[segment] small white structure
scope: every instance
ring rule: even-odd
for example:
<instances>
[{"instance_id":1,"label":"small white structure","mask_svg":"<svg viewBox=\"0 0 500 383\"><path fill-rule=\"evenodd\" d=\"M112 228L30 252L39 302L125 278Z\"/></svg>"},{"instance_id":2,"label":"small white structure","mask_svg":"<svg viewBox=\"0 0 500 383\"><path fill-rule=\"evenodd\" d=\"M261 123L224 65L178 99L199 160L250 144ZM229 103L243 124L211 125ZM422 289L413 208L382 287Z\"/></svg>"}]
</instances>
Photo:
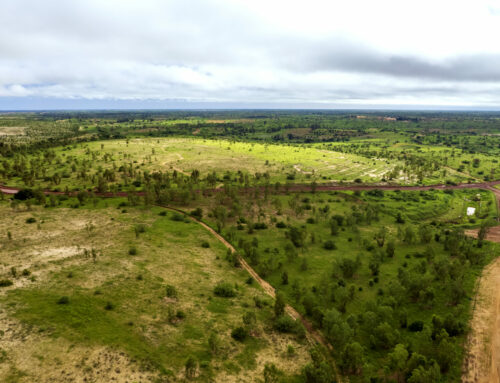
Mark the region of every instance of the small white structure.
<instances>
[{"instance_id":1,"label":"small white structure","mask_svg":"<svg viewBox=\"0 0 500 383\"><path fill-rule=\"evenodd\" d=\"M473 216L475 214L476 208L472 207L467 207L467 216Z\"/></svg>"}]
</instances>

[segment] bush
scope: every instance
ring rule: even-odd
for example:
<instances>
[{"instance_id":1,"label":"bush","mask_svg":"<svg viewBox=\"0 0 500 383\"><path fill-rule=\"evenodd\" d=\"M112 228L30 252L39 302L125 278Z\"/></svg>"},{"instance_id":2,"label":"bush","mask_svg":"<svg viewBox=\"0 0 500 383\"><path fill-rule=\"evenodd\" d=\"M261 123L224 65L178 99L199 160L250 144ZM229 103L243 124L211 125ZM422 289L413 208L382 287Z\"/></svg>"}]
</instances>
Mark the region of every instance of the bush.
<instances>
[{"instance_id":1,"label":"bush","mask_svg":"<svg viewBox=\"0 0 500 383\"><path fill-rule=\"evenodd\" d=\"M420 332L423 330L424 324L422 321L414 321L408 326L408 330L412 332Z\"/></svg>"},{"instance_id":2,"label":"bush","mask_svg":"<svg viewBox=\"0 0 500 383\"><path fill-rule=\"evenodd\" d=\"M131 255L137 255L138 253L137 248L135 246L131 246L133 247L130 247L128 252L130 256Z\"/></svg>"},{"instance_id":3,"label":"bush","mask_svg":"<svg viewBox=\"0 0 500 383\"><path fill-rule=\"evenodd\" d=\"M241 326L232 330L231 335L231 337L237 341L242 342L247 338L248 334L248 333L247 329Z\"/></svg>"},{"instance_id":4,"label":"bush","mask_svg":"<svg viewBox=\"0 0 500 383\"><path fill-rule=\"evenodd\" d=\"M169 298L176 298L178 297L178 293L176 287L172 285L167 285L166 288L166 296Z\"/></svg>"},{"instance_id":5,"label":"bush","mask_svg":"<svg viewBox=\"0 0 500 383\"><path fill-rule=\"evenodd\" d=\"M7 287L13 285L13 282L10 280L6 279L2 279L1 281L0 279L0 287Z\"/></svg>"},{"instance_id":6,"label":"bush","mask_svg":"<svg viewBox=\"0 0 500 383\"><path fill-rule=\"evenodd\" d=\"M185 318L186 316L186 315L182 310L178 310L176 314L176 318L181 319L181 320Z\"/></svg>"},{"instance_id":7,"label":"bush","mask_svg":"<svg viewBox=\"0 0 500 383\"><path fill-rule=\"evenodd\" d=\"M161 211L159 214L159 216L167 216L167 211L163 210L165 211Z\"/></svg>"},{"instance_id":8,"label":"bush","mask_svg":"<svg viewBox=\"0 0 500 383\"><path fill-rule=\"evenodd\" d=\"M334 242L330 240L326 240L323 245L324 249L329 250L335 250L336 248L336 246Z\"/></svg>"},{"instance_id":9,"label":"bush","mask_svg":"<svg viewBox=\"0 0 500 383\"><path fill-rule=\"evenodd\" d=\"M57 302L57 304L63 305L64 304L68 304L69 302L69 298L66 296L62 296Z\"/></svg>"},{"instance_id":10,"label":"bush","mask_svg":"<svg viewBox=\"0 0 500 383\"><path fill-rule=\"evenodd\" d=\"M31 224L31 223L35 223L36 221L37 220L33 217L28 218L26 219L26 223Z\"/></svg>"},{"instance_id":11,"label":"bush","mask_svg":"<svg viewBox=\"0 0 500 383\"><path fill-rule=\"evenodd\" d=\"M277 331L284 333L294 333L297 327L297 325L296 321L289 316L287 315L281 315L275 322L274 326Z\"/></svg>"},{"instance_id":12,"label":"bush","mask_svg":"<svg viewBox=\"0 0 500 383\"><path fill-rule=\"evenodd\" d=\"M34 198L34 194L32 190L30 189L22 189L15 193L14 195L14 199L19 200L26 200Z\"/></svg>"},{"instance_id":13,"label":"bush","mask_svg":"<svg viewBox=\"0 0 500 383\"><path fill-rule=\"evenodd\" d=\"M254 229L257 230L263 230L268 228L266 224L262 222L258 223L255 223L253 226Z\"/></svg>"},{"instance_id":14,"label":"bush","mask_svg":"<svg viewBox=\"0 0 500 383\"><path fill-rule=\"evenodd\" d=\"M231 284L222 282L216 285L214 289L214 293L216 296L223 297L234 297L236 296L236 292Z\"/></svg>"},{"instance_id":15,"label":"bush","mask_svg":"<svg viewBox=\"0 0 500 383\"><path fill-rule=\"evenodd\" d=\"M108 310L109 311L114 309L114 305L110 302L108 301L105 306L105 310Z\"/></svg>"},{"instance_id":16,"label":"bush","mask_svg":"<svg viewBox=\"0 0 500 383\"><path fill-rule=\"evenodd\" d=\"M276 223L276 227L279 228L285 228L288 226L282 221L280 221Z\"/></svg>"},{"instance_id":17,"label":"bush","mask_svg":"<svg viewBox=\"0 0 500 383\"><path fill-rule=\"evenodd\" d=\"M184 216L182 214L175 212L177 213L175 213L171 216L171 220L174 221L179 222L183 222L184 220Z\"/></svg>"},{"instance_id":18,"label":"bush","mask_svg":"<svg viewBox=\"0 0 500 383\"><path fill-rule=\"evenodd\" d=\"M190 215L198 219L201 219L203 215L203 212L201 208L196 208L195 210L191 211Z\"/></svg>"},{"instance_id":19,"label":"bush","mask_svg":"<svg viewBox=\"0 0 500 383\"><path fill-rule=\"evenodd\" d=\"M201 243L201 247L206 248L210 248L210 244L206 241L204 241Z\"/></svg>"}]
</instances>

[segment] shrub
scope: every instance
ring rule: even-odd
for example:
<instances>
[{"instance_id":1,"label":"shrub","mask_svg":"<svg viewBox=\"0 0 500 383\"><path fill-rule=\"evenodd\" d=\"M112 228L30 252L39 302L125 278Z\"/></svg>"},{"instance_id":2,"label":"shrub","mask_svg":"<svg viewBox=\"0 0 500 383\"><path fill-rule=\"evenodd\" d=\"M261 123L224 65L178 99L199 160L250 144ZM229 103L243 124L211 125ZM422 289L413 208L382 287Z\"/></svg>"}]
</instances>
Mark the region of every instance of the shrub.
<instances>
[{"instance_id":1,"label":"shrub","mask_svg":"<svg viewBox=\"0 0 500 383\"><path fill-rule=\"evenodd\" d=\"M30 217L26 219L26 223L31 224L31 223L35 223L36 221L37 220L33 217Z\"/></svg>"},{"instance_id":2,"label":"shrub","mask_svg":"<svg viewBox=\"0 0 500 383\"><path fill-rule=\"evenodd\" d=\"M105 310L108 310L109 311L114 309L114 307L113 303L112 303L108 301L105 306Z\"/></svg>"},{"instance_id":3,"label":"shrub","mask_svg":"<svg viewBox=\"0 0 500 383\"><path fill-rule=\"evenodd\" d=\"M258 223L255 223L253 226L254 229L257 230L263 230L268 228L266 224L262 222Z\"/></svg>"},{"instance_id":4,"label":"shrub","mask_svg":"<svg viewBox=\"0 0 500 383\"><path fill-rule=\"evenodd\" d=\"M408 330L412 332L420 332L423 330L424 324L422 321L414 321L408 326Z\"/></svg>"},{"instance_id":5,"label":"shrub","mask_svg":"<svg viewBox=\"0 0 500 383\"><path fill-rule=\"evenodd\" d=\"M284 333L294 333L297 327L297 325L296 321L289 316L287 315L281 315L275 322L274 326L277 331Z\"/></svg>"},{"instance_id":6,"label":"shrub","mask_svg":"<svg viewBox=\"0 0 500 383\"><path fill-rule=\"evenodd\" d=\"M69 298L66 296L62 296L57 302L57 304L63 305L64 304L68 304L69 302Z\"/></svg>"},{"instance_id":7,"label":"shrub","mask_svg":"<svg viewBox=\"0 0 500 383\"><path fill-rule=\"evenodd\" d=\"M14 199L19 200L27 200L33 198L34 198L34 194L32 190L30 189L21 189L15 194L14 195Z\"/></svg>"},{"instance_id":8,"label":"shrub","mask_svg":"<svg viewBox=\"0 0 500 383\"><path fill-rule=\"evenodd\" d=\"M214 293L216 296L223 297L234 297L236 296L236 292L231 284L223 282L221 282L216 285L214 289Z\"/></svg>"},{"instance_id":9,"label":"shrub","mask_svg":"<svg viewBox=\"0 0 500 383\"><path fill-rule=\"evenodd\" d=\"M166 296L169 298L177 298L178 296L178 292L175 286L171 285L167 285L166 288Z\"/></svg>"},{"instance_id":10,"label":"shrub","mask_svg":"<svg viewBox=\"0 0 500 383\"><path fill-rule=\"evenodd\" d=\"M231 337L237 341L242 342L247 338L248 334L248 333L247 329L241 326L232 330L231 335Z\"/></svg>"},{"instance_id":11,"label":"shrub","mask_svg":"<svg viewBox=\"0 0 500 383\"><path fill-rule=\"evenodd\" d=\"M171 216L171 220L173 221L180 222L184 221L184 216L182 214L175 212L177 213L175 213Z\"/></svg>"},{"instance_id":12,"label":"shrub","mask_svg":"<svg viewBox=\"0 0 500 383\"><path fill-rule=\"evenodd\" d=\"M10 280L6 279L2 279L1 281L0 279L0 287L7 287L13 285L13 282Z\"/></svg>"},{"instance_id":13,"label":"shrub","mask_svg":"<svg viewBox=\"0 0 500 383\"><path fill-rule=\"evenodd\" d=\"M336 248L336 246L334 242L330 240L326 240L323 245L324 249L329 250L335 250Z\"/></svg>"},{"instance_id":14,"label":"shrub","mask_svg":"<svg viewBox=\"0 0 500 383\"><path fill-rule=\"evenodd\" d=\"M159 214L159 216L167 216L167 211L163 210L165 211L161 211Z\"/></svg>"},{"instance_id":15,"label":"shrub","mask_svg":"<svg viewBox=\"0 0 500 383\"><path fill-rule=\"evenodd\" d=\"M288 226L282 221L280 221L276 223L276 227L279 228L285 228Z\"/></svg>"},{"instance_id":16,"label":"shrub","mask_svg":"<svg viewBox=\"0 0 500 383\"><path fill-rule=\"evenodd\" d=\"M203 212L201 208L196 208L195 210L191 211L190 215L198 219L201 219L203 215Z\"/></svg>"},{"instance_id":17,"label":"shrub","mask_svg":"<svg viewBox=\"0 0 500 383\"><path fill-rule=\"evenodd\" d=\"M135 246L131 246L129 249L128 253L130 254L128 255L137 255L138 253L137 248Z\"/></svg>"},{"instance_id":18,"label":"shrub","mask_svg":"<svg viewBox=\"0 0 500 383\"><path fill-rule=\"evenodd\" d=\"M206 248L210 248L210 244L206 241L204 241L201 243L201 247Z\"/></svg>"},{"instance_id":19,"label":"shrub","mask_svg":"<svg viewBox=\"0 0 500 383\"><path fill-rule=\"evenodd\" d=\"M176 317L179 319L183 319L187 316L186 315L182 310L178 310L176 314Z\"/></svg>"}]
</instances>

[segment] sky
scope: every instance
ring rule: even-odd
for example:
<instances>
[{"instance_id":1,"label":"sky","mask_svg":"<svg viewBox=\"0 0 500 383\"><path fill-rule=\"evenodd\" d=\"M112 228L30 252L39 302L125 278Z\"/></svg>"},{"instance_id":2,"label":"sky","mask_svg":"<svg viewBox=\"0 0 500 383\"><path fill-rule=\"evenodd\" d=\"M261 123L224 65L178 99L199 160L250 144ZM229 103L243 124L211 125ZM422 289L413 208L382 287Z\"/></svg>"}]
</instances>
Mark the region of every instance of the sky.
<instances>
[{"instance_id":1,"label":"sky","mask_svg":"<svg viewBox=\"0 0 500 383\"><path fill-rule=\"evenodd\" d=\"M269 108L322 108L481 109L500 110L500 0L301 0L44 0L2 0L0 16L0 110L57 109Z\"/></svg>"}]
</instances>

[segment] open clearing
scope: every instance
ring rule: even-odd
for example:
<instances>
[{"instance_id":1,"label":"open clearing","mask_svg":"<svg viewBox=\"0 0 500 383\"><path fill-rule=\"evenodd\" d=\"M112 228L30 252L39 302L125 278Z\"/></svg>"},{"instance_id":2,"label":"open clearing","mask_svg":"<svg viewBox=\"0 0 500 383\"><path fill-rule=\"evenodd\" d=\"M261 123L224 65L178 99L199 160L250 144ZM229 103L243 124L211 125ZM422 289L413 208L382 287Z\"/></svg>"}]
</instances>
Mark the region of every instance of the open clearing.
<instances>
[{"instance_id":1,"label":"open clearing","mask_svg":"<svg viewBox=\"0 0 500 383\"><path fill-rule=\"evenodd\" d=\"M92 381L151 382L161 376L183 378L184 364L189 356L195 356L199 364L196 374L201 382L212 378L226 382L253 382L262 375L264 364L271 362L290 375L297 373L308 360L307 343L298 343L293 336L275 332L266 322L272 315L270 305L257 310L253 302L256 297L267 302L266 294L256 285L241 283L249 278L245 271L231 267L225 259L225 247L199 226L193 223L171 220L171 213L159 217L160 208L146 209L137 208L117 209L118 200L104 200L93 208L70 209L66 207L21 209L14 211L5 203L0 203L2 241L0 279L10 279L14 285L1 288L0 337L0 381L25 382L87 382ZM251 338L243 343L234 341L229 334L246 312L255 312L257 319ZM212 295L213 287L222 280L236 285L237 298L220 298ZM207 339L213 330L218 334L222 346L216 356L209 352ZM165 298L166 285L176 286L178 298ZM135 225L144 225L144 233L134 234ZM68 296L69 304L57 304L62 296ZM295 350L293 356L287 356L288 345ZM27 223L27 218L35 218L35 223ZM136 255L129 255L131 247L135 249ZM208 249L200 245L205 241L209 244ZM105 309L109 302L113 309Z\"/></svg>"}]
</instances>

